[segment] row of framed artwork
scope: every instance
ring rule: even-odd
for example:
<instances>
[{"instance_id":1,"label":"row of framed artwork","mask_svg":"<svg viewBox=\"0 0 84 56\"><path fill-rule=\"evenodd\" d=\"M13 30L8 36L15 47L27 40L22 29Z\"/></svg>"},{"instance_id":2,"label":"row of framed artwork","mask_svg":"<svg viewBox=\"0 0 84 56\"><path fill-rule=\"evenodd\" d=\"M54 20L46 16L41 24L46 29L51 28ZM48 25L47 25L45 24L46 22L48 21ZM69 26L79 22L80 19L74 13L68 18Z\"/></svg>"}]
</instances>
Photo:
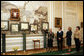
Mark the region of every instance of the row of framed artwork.
<instances>
[{"instance_id":1,"label":"row of framed artwork","mask_svg":"<svg viewBox=\"0 0 84 56\"><path fill-rule=\"evenodd\" d=\"M29 24L29 22L20 22L19 24L15 23L11 23L10 26L10 28L11 32L15 32L24 31L29 31L34 32L38 31L38 24ZM2 20L1 23L1 30L4 31L9 31L9 21ZM42 25L41 30L45 29L49 29L49 23L47 22L42 22Z\"/></svg>"}]
</instances>

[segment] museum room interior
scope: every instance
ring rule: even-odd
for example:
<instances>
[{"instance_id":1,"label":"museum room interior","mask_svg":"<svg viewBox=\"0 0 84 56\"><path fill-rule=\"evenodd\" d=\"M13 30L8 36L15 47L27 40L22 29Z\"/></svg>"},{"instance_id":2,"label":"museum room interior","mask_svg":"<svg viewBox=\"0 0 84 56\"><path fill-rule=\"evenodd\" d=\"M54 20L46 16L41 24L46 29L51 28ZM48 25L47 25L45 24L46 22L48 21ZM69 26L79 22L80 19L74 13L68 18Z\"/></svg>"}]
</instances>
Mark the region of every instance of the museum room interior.
<instances>
[{"instance_id":1,"label":"museum room interior","mask_svg":"<svg viewBox=\"0 0 84 56\"><path fill-rule=\"evenodd\" d=\"M1 1L1 55L77 55L79 54L83 55L83 1ZM69 33L67 34L67 32L70 28L71 38L69 40L67 36L68 35L70 35ZM60 51L58 50L62 48L64 49ZM79 47L81 48L79 49L81 50L77 51ZM59 32L63 32L63 34L61 33ZM60 35L61 37L57 36ZM61 48L58 47L61 46ZM62 36L62 40L61 38ZM61 44L63 45L60 45Z\"/></svg>"}]
</instances>

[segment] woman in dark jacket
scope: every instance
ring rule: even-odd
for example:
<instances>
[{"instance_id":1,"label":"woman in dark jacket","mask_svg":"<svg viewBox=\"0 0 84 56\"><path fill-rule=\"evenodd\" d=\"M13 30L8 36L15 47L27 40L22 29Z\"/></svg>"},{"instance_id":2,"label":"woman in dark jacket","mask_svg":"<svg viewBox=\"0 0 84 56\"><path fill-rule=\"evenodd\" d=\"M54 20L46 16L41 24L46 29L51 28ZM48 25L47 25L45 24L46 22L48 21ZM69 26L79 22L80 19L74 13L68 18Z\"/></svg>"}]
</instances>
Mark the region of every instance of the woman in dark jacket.
<instances>
[{"instance_id":1,"label":"woman in dark jacket","mask_svg":"<svg viewBox=\"0 0 84 56\"><path fill-rule=\"evenodd\" d=\"M52 30L51 28L48 34L48 51L49 51L53 50L51 48L53 47L53 43L54 33L53 34Z\"/></svg>"},{"instance_id":2,"label":"woman in dark jacket","mask_svg":"<svg viewBox=\"0 0 84 56\"><path fill-rule=\"evenodd\" d=\"M66 33L67 45L69 50L67 51L71 51L71 38L72 34L71 27L69 27L67 33Z\"/></svg>"}]
</instances>

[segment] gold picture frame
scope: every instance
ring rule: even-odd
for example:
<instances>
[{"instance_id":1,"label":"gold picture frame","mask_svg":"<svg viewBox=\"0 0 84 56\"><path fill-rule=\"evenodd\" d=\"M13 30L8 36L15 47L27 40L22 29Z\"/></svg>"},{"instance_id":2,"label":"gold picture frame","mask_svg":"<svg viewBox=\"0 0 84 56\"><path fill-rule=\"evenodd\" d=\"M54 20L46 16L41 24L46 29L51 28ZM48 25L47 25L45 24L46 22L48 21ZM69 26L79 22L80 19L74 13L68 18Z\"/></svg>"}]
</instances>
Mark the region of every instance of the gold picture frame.
<instances>
[{"instance_id":1,"label":"gold picture frame","mask_svg":"<svg viewBox=\"0 0 84 56\"><path fill-rule=\"evenodd\" d=\"M81 28L83 28L83 22L81 22Z\"/></svg>"},{"instance_id":2,"label":"gold picture frame","mask_svg":"<svg viewBox=\"0 0 84 56\"><path fill-rule=\"evenodd\" d=\"M60 18L56 17L55 20L55 28L63 27L62 26L62 18Z\"/></svg>"},{"instance_id":3,"label":"gold picture frame","mask_svg":"<svg viewBox=\"0 0 84 56\"><path fill-rule=\"evenodd\" d=\"M10 20L15 21L19 21L20 19L20 10L18 9L11 9L10 14L11 12Z\"/></svg>"}]
</instances>

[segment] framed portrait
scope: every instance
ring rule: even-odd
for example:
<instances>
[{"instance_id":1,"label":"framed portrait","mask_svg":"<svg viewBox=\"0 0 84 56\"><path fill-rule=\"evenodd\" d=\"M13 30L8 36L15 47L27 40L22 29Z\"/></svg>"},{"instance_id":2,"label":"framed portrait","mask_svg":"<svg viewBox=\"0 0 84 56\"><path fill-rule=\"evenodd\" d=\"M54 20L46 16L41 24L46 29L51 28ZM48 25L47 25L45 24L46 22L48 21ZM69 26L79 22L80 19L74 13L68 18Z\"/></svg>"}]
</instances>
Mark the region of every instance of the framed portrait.
<instances>
[{"instance_id":1,"label":"framed portrait","mask_svg":"<svg viewBox=\"0 0 84 56\"><path fill-rule=\"evenodd\" d=\"M11 9L10 14L11 12L10 20L15 21L19 21L20 19L20 13L19 9Z\"/></svg>"},{"instance_id":2,"label":"framed portrait","mask_svg":"<svg viewBox=\"0 0 84 56\"><path fill-rule=\"evenodd\" d=\"M49 30L49 23L47 22L42 22L42 30L45 30L43 29L48 30Z\"/></svg>"},{"instance_id":3,"label":"framed portrait","mask_svg":"<svg viewBox=\"0 0 84 56\"><path fill-rule=\"evenodd\" d=\"M33 32L38 32L38 25L36 24L30 24L30 31Z\"/></svg>"},{"instance_id":4,"label":"framed portrait","mask_svg":"<svg viewBox=\"0 0 84 56\"><path fill-rule=\"evenodd\" d=\"M1 31L8 31L9 29L9 21L3 20L1 22Z\"/></svg>"},{"instance_id":5,"label":"framed portrait","mask_svg":"<svg viewBox=\"0 0 84 56\"><path fill-rule=\"evenodd\" d=\"M14 33L19 32L19 24L11 24L10 29L11 27L11 32Z\"/></svg>"},{"instance_id":6,"label":"framed portrait","mask_svg":"<svg viewBox=\"0 0 84 56\"><path fill-rule=\"evenodd\" d=\"M57 18L56 16L55 21L55 27L60 28L58 27L62 27L62 18Z\"/></svg>"},{"instance_id":7,"label":"framed portrait","mask_svg":"<svg viewBox=\"0 0 84 56\"><path fill-rule=\"evenodd\" d=\"M81 22L81 28L83 28L83 22Z\"/></svg>"},{"instance_id":8,"label":"framed portrait","mask_svg":"<svg viewBox=\"0 0 84 56\"><path fill-rule=\"evenodd\" d=\"M25 31L29 30L29 22L20 22L20 29L21 31Z\"/></svg>"}]
</instances>

